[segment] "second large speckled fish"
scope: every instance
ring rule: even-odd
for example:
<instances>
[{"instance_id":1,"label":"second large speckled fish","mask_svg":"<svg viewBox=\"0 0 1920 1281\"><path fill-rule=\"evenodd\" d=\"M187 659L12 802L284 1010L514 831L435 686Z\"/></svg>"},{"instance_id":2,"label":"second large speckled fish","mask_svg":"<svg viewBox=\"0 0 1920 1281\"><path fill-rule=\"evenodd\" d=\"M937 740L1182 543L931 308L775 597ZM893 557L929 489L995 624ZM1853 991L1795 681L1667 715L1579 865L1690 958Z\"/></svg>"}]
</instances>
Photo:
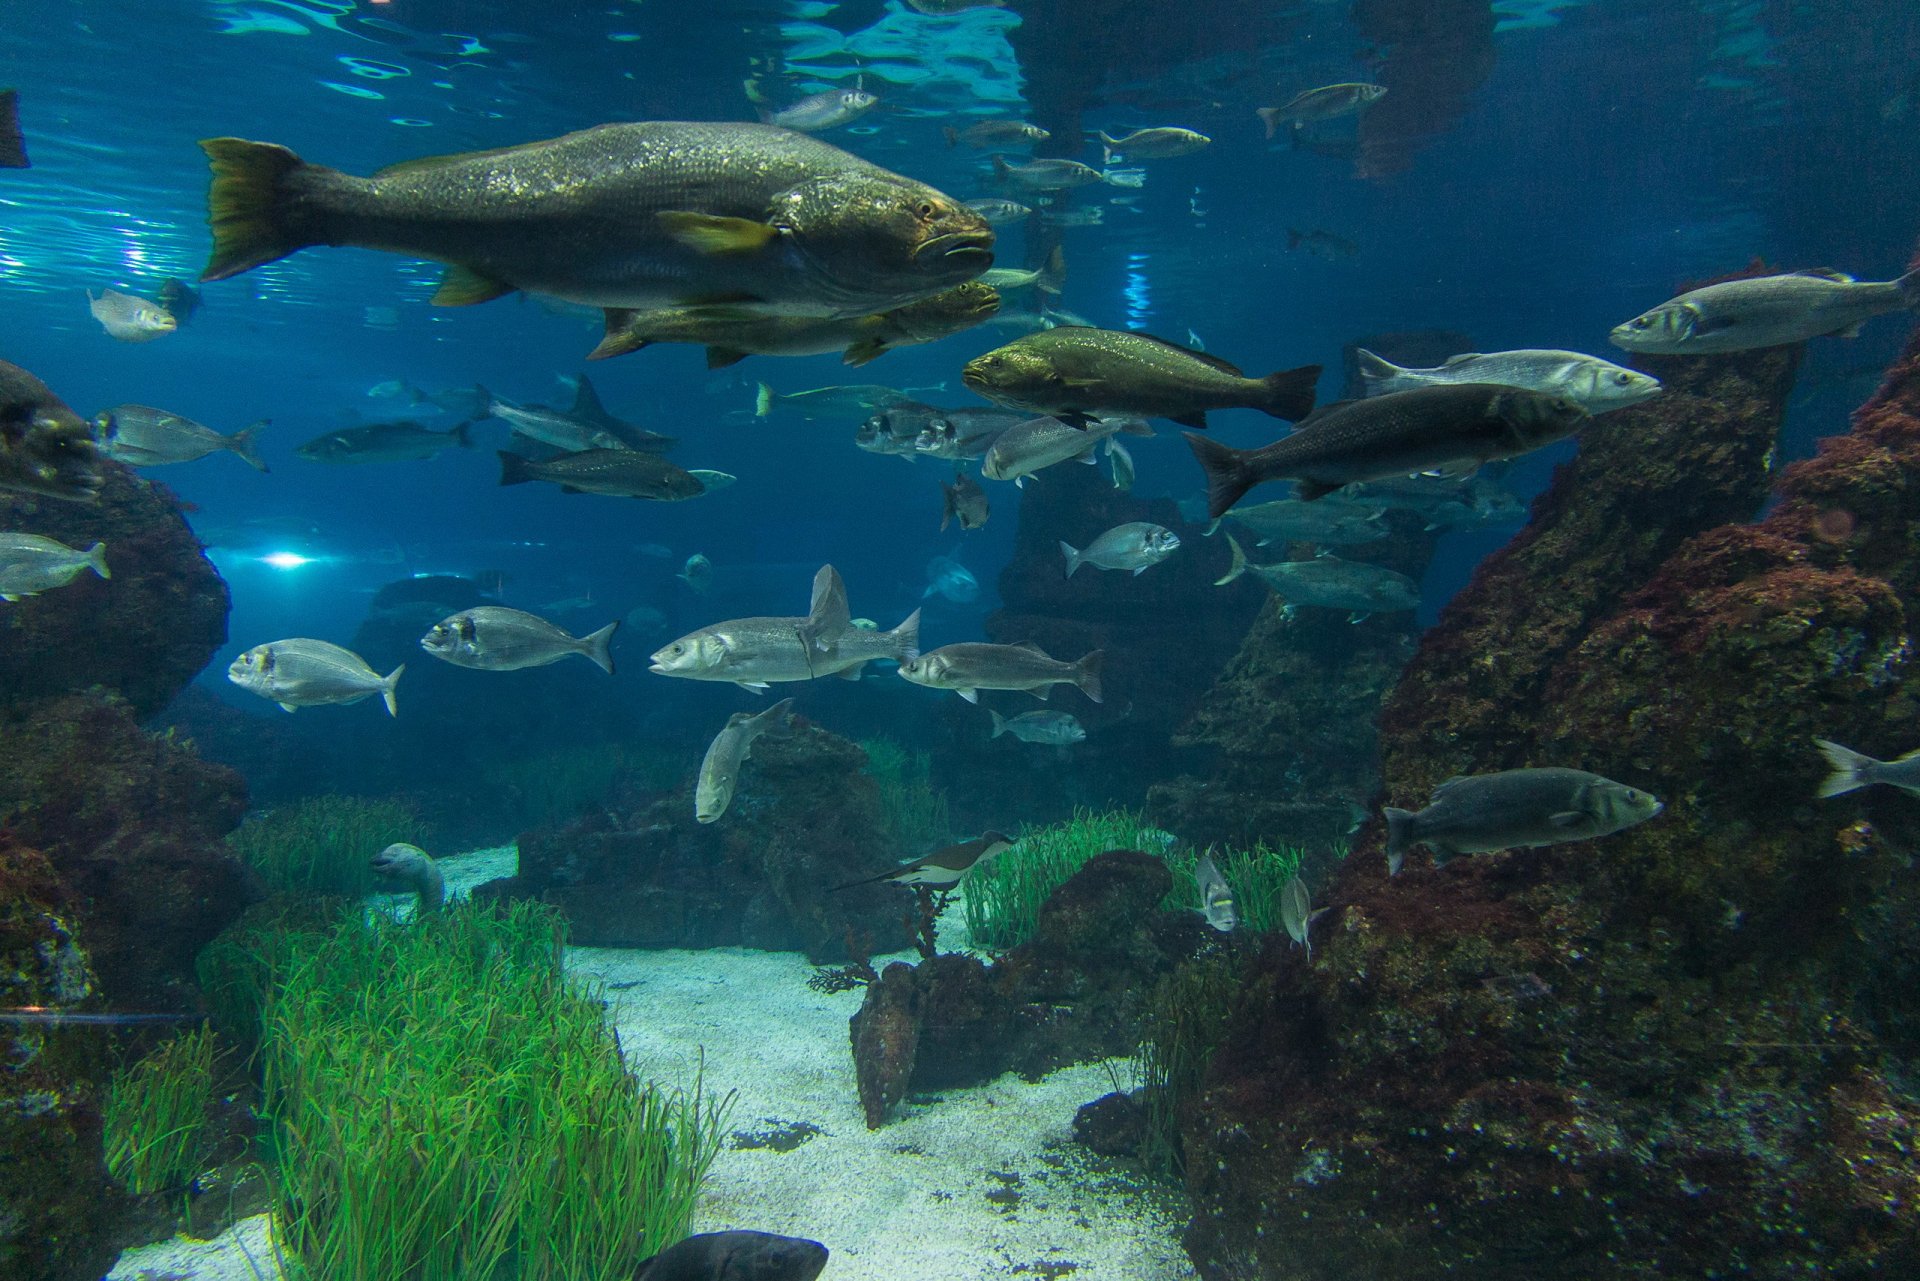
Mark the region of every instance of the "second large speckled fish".
<instances>
[{"instance_id":1,"label":"second large speckled fish","mask_svg":"<svg viewBox=\"0 0 1920 1281\"><path fill-rule=\"evenodd\" d=\"M363 178L307 163L284 146L232 138L204 139L214 176L208 200L215 247L201 279L222 280L315 245L357 246L449 263L436 303L463 306L524 289L603 309L733 303L796 315L867 315L964 283L992 265L992 232L982 217L940 192L789 129L738 123L644 122L605 125L523 146L408 161Z\"/></svg>"}]
</instances>

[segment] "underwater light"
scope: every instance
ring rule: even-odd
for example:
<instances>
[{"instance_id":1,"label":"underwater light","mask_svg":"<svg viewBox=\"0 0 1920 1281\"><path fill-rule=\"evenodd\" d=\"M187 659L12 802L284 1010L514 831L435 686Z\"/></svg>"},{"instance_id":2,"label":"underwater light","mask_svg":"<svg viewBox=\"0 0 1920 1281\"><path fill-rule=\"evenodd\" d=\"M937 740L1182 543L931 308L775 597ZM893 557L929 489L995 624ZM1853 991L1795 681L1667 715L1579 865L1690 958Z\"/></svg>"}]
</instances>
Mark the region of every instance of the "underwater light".
<instances>
[{"instance_id":1,"label":"underwater light","mask_svg":"<svg viewBox=\"0 0 1920 1281\"><path fill-rule=\"evenodd\" d=\"M290 552L282 551L268 554L259 558L259 562L280 570L292 570L313 563L315 559Z\"/></svg>"}]
</instances>

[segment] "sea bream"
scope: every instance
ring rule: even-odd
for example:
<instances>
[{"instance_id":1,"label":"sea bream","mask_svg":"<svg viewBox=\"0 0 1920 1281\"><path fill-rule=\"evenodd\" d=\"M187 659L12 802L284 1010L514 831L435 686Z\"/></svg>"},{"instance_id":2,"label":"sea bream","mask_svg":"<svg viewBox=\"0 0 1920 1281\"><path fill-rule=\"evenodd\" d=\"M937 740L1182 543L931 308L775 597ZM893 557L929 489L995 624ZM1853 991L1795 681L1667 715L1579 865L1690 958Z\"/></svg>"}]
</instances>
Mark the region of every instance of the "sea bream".
<instances>
[{"instance_id":1,"label":"sea bream","mask_svg":"<svg viewBox=\"0 0 1920 1281\"><path fill-rule=\"evenodd\" d=\"M259 472L270 471L256 451L257 437L270 423L263 419L228 435L177 414L147 406L126 403L102 412L93 420L101 450L110 458L130 466L153 466L190 462L222 450L232 452Z\"/></svg>"},{"instance_id":2,"label":"sea bream","mask_svg":"<svg viewBox=\"0 0 1920 1281\"><path fill-rule=\"evenodd\" d=\"M1087 733L1081 722L1069 713L1046 709L1027 712L1010 718L990 709L991 722L990 739L997 739L1003 735L1009 735L1022 742L1063 747L1085 741Z\"/></svg>"},{"instance_id":3,"label":"sea bream","mask_svg":"<svg viewBox=\"0 0 1920 1281\"><path fill-rule=\"evenodd\" d=\"M951 690L969 702L977 702L979 689L1027 691L1044 702L1054 684L1073 684L1093 702L1102 702L1101 672L1105 652L1096 650L1071 663L1054 659L1032 642L1013 645L978 643L962 643L945 646L900 664L899 674L906 680L928 688Z\"/></svg>"},{"instance_id":4,"label":"sea bream","mask_svg":"<svg viewBox=\"0 0 1920 1281\"><path fill-rule=\"evenodd\" d=\"M1052 329L1028 335L969 361L962 374L967 388L996 403L1082 425L1095 414L1132 414L1164 417L1191 427L1205 428L1207 410L1246 407L1288 420L1304 419L1312 410L1321 366L1311 365L1251 379L1225 360L1142 334L1063 324Z\"/></svg>"},{"instance_id":5,"label":"sea bream","mask_svg":"<svg viewBox=\"0 0 1920 1281\"><path fill-rule=\"evenodd\" d=\"M1611 330L1611 343L1629 351L1673 355L1717 354L1796 343L1818 336L1856 337L1867 320L1898 310L1920 308L1920 269L1889 282L1859 282L1849 275L1828 269L1732 280L1686 292Z\"/></svg>"},{"instance_id":6,"label":"sea bream","mask_svg":"<svg viewBox=\"0 0 1920 1281\"><path fill-rule=\"evenodd\" d=\"M770 729L787 723L793 704L793 698L786 698L758 714L742 712L733 714L711 742L698 771L695 792L695 820L704 824L717 821L729 808L737 787L742 764L749 758L754 742Z\"/></svg>"},{"instance_id":7,"label":"sea bream","mask_svg":"<svg viewBox=\"0 0 1920 1281\"><path fill-rule=\"evenodd\" d=\"M404 663L382 678L358 655L338 645L310 638L292 638L255 646L232 660L227 678L240 688L279 704L289 714L305 706L354 704L376 694L381 696L390 715L397 716L396 685L406 669Z\"/></svg>"},{"instance_id":8,"label":"sea bream","mask_svg":"<svg viewBox=\"0 0 1920 1281\"><path fill-rule=\"evenodd\" d=\"M214 173L209 201L215 248L201 279L223 280L316 244L371 248L450 264L436 304L473 305L522 289L597 308L642 308L742 302L785 314L851 316L885 311L969 280L992 265L992 231L980 216L942 193L790 129L746 123L642 122L601 125L545 142L403 162L363 179L306 162L286 147L229 137L203 140Z\"/></svg>"},{"instance_id":9,"label":"sea bream","mask_svg":"<svg viewBox=\"0 0 1920 1281\"><path fill-rule=\"evenodd\" d=\"M88 425L34 374L0 359L0 491L22 492L71 501L93 502L101 486L100 455Z\"/></svg>"},{"instance_id":10,"label":"sea bream","mask_svg":"<svg viewBox=\"0 0 1920 1281\"><path fill-rule=\"evenodd\" d=\"M1121 432L1150 436L1153 432L1138 420L1119 417L1094 419L1082 430L1050 417L1037 417L1017 424L1001 433L985 453L982 464L982 475L991 480L1011 480L1022 488L1026 478L1050 466L1073 459L1096 466L1095 448L1100 441Z\"/></svg>"},{"instance_id":11,"label":"sea bream","mask_svg":"<svg viewBox=\"0 0 1920 1281\"><path fill-rule=\"evenodd\" d=\"M579 638L536 615L504 606L480 606L454 613L434 625L419 641L423 650L451 664L476 670L507 671L552 664L570 655L583 656L611 676L615 671L609 648L618 620Z\"/></svg>"},{"instance_id":12,"label":"sea bream","mask_svg":"<svg viewBox=\"0 0 1920 1281\"><path fill-rule=\"evenodd\" d=\"M1062 539L1059 545L1065 560L1065 577L1072 578L1082 564L1105 570L1127 570L1136 576L1172 555L1181 545L1178 535L1162 526L1149 522L1129 522L1106 530L1081 551Z\"/></svg>"},{"instance_id":13,"label":"sea bream","mask_svg":"<svg viewBox=\"0 0 1920 1281\"><path fill-rule=\"evenodd\" d=\"M1462 384L1429 387L1329 405L1303 422L1294 434L1257 450L1237 450L1192 432L1185 435L1207 478L1209 514L1222 517L1255 484L1282 478L1298 480L1298 498L1315 501L1347 484L1436 470L1462 472L1487 461L1515 457L1569 436L1591 418L1587 410L1569 398L1492 384Z\"/></svg>"},{"instance_id":14,"label":"sea bream","mask_svg":"<svg viewBox=\"0 0 1920 1281\"><path fill-rule=\"evenodd\" d=\"M106 544L97 542L83 552L51 538L22 532L0 531L0 601L12 602L69 584L83 571L90 570L101 579L111 579L111 574L105 558Z\"/></svg>"},{"instance_id":15,"label":"sea bream","mask_svg":"<svg viewBox=\"0 0 1920 1281\"><path fill-rule=\"evenodd\" d=\"M1658 378L1580 353L1554 349L1529 349L1455 355L1436 368L1402 368L1363 348L1356 351L1359 372L1369 397L1434 385L1477 383L1506 385L1568 397L1595 415L1637 404L1658 394L1662 388Z\"/></svg>"}]
</instances>

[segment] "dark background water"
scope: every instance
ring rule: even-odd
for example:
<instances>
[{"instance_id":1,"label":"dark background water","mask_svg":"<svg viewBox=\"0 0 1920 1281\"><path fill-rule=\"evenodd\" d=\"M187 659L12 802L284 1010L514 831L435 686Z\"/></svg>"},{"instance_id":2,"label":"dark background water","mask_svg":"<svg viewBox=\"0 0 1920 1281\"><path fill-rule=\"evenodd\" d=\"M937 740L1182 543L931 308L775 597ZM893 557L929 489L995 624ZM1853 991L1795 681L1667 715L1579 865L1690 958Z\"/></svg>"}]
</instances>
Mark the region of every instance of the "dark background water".
<instances>
[{"instance_id":1,"label":"dark background water","mask_svg":"<svg viewBox=\"0 0 1920 1281\"><path fill-rule=\"evenodd\" d=\"M549 707L538 732L696 737L752 696L648 676L643 656L671 636L722 616L802 612L812 570L832 561L847 578L854 612L890 625L920 602L927 560L956 549L985 587L977 603L927 602L926 645L977 638L1012 537L1017 492L992 484L993 523L963 539L938 532L940 468L859 453L846 421L750 416L756 380L783 392L838 382L946 385L945 404L976 403L958 382L960 364L1013 333L987 328L849 372L831 358L765 359L709 374L696 347L661 347L591 368L613 412L682 439L677 462L735 473L739 484L693 503L660 505L496 486L500 424L476 427L478 447L424 462L338 468L302 462L292 447L344 421L391 413L368 389L400 377L429 390L480 382L513 399L556 400L596 338L596 323L516 298L464 310L429 306L438 268L368 251L316 250L207 289L204 309L182 333L139 347L109 340L87 314L84 290L111 286L151 296L168 275L192 279L205 257L203 136L268 139L353 173L425 154L513 144L615 119L751 119L741 82L753 76L776 101L862 77L883 108L827 140L964 197L987 194L987 153L947 150L941 127L1022 114L1056 131L1046 154L1075 154L1076 130L1179 123L1215 137L1202 155L1151 163L1141 190L1096 189L1103 225L1066 230L1066 306L1097 323L1188 337L1252 371L1323 362L1322 399L1337 397L1342 344L1379 332L1438 327L1468 334L1480 349L1561 345L1607 355L1606 330L1692 281L1764 261L1889 279L1910 253L1920 195L1920 7L1907 2L1298 3L1110 4L1055 0L934 20L898 4L515 4L0 0L0 85L17 85L35 168L0 175L0 355L36 371L86 415L126 400L160 405L227 431L269 417L266 477L223 455L152 473L181 494L234 592L231 643L200 681L219 698L275 718L222 679L233 652L287 634L350 641L377 586L408 573L506 571L506 601L529 609L587 595L593 605L559 619L580 631L645 605L666 615L657 632L622 636L616 682L577 664L499 679L460 672L459 698ZM1391 84L1357 162L1268 144L1253 111L1311 85L1351 78ZM1789 431L1790 454L1841 427L1893 350L1900 326L1883 323L1857 341L1813 343ZM814 713L914 736L935 696L889 676L805 692ZM1199 475L1175 433L1135 448L1142 494L1192 495ZM1450 536L1426 584L1429 615L1503 534ZM1334 263L1285 248L1290 227L1330 230L1360 247ZM1272 420L1236 410L1213 415L1219 437L1246 446L1273 438ZM721 590L701 601L672 577L691 552L712 558ZM350 717L304 733L383 734L375 704L301 717ZM1560 455L1551 451L1515 467L1508 481L1530 493ZM1002 234L1001 266L1028 257L1017 227ZM367 655L375 664L432 662L419 652ZM280 570L260 558L289 550L311 562Z\"/></svg>"}]
</instances>

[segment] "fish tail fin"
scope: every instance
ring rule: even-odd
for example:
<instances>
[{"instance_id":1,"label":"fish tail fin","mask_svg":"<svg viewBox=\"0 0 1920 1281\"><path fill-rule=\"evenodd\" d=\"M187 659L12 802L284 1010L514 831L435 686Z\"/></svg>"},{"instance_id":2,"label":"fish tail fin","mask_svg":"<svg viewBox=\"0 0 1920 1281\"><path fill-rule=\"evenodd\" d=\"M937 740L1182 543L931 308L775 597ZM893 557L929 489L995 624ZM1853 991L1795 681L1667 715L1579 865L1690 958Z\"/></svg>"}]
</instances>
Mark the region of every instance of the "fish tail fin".
<instances>
[{"instance_id":1,"label":"fish tail fin","mask_svg":"<svg viewBox=\"0 0 1920 1281\"><path fill-rule=\"evenodd\" d=\"M1227 537L1231 553L1231 564L1228 572L1214 583L1215 586L1224 586L1241 577L1248 568L1248 561L1243 548L1230 532Z\"/></svg>"},{"instance_id":2,"label":"fish tail fin","mask_svg":"<svg viewBox=\"0 0 1920 1281\"><path fill-rule=\"evenodd\" d=\"M1218 518L1236 504L1259 479L1245 461L1248 451L1241 451L1194 432L1183 433L1206 476L1208 491L1208 508L1210 516Z\"/></svg>"},{"instance_id":3,"label":"fish tail fin","mask_svg":"<svg viewBox=\"0 0 1920 1281\"><path fill-rule=\"evenodd\" d=\"M505 486L530 482L536 478L531 472L529 460L520 455L506 451L496 451L501 464L501 476L499 484Z\"/></svg>"},{"instance_id":4,"label":"fish tail fin","mask_svg":"<svg viewBox=\"0 0 1920 1281\"><path fill-rule=\"evenodd\" d=\"M251 466L264 474L270 471L268 466L259 456L256 450L259 433L270 424L270 420L262 419L235 433L228 440L228 448Z\"/></svg>"},{"instance_id":5,"label":"fish tail fin","mask_svg":"<svg viewBox=\"0 0 1920 1281\"><path fill-rule=\"evenodd\" d=\"M947 146L951 149L957 147L959 143L959 133L955 127L949 126L942 128L942 134Z\"/></svg>"},{"instance_id":6,"label":"fish tail fin","mask_svg":"<svg viewBox=\"0 0 1920 1281\"><path fill-rule=\"evenodd\" d=\"M1317 384L1323 368L1319 365L1310 365L1273 373L1260 380L1264 389L1264 400L1258 407L1271 416L1291 421L1297 421L1309 415L1314 407Z\"/></svg>"},{"instance_id":7,"label":"fish tail fin","mask_svg":"<svg viewBox=\"0 0 1920 1281\"><path fill-rule=\"evenodd\" d=\"M209 261L199 277L203 282L225 279L285 257L319 240L293 224L295 204L310 193L292 190L303 179L335 172L305 164L291 148L229 137L204 139L199 143L209 159L213 174L209 195L209 220L214 242Z\"/></svg>"},{"instance_id":8,"label":"fish tail fin","mask_svg":"<svg viewBox=\"0 0 1920 1281\"><path fill-rule=\"evenodd\" d=\"M1277 130L1280 113L1279 108L1261 108L1256 110L1256 114L1261 120L1265 127L1265 136L1269 141L1274 137Z\"/></svg>"},{"instance_id":9,"label":"fish tail fin","mask_svg":"<svg viewBox=\"0 0 1920 1281\"><path fill-rule=\"evenodd\" d=\"M757 383L755 402L755 417L766 417L770 415L773 406L774 392L770 385L763 381Z\"/></svg>"},{"instance_id":10,"label":"fish tail fin","mask_svg":"<svg viewBox=\"0 0 1920 1281\"><path fill-rule=\"evenodd\" d=\"M1062 539L1059 544L1066 563L1065 577L1070 579L1079 567L1082 560L1082 553Z\"/></svg>"},{"instance_id":11,"label":"fish tail fin","mask_svg":"<svg viewBox=\"0 0 1920 1281\"><path fill-rule=\"evenodd\" d=\"M621 622L616 619L598 630L580 639L581 653L597 665L610 676L615 674L614 663L610 653L610 640Z\"/></svg>"},{"instance_id":12,"label":"fish tail fin","mask_svg":"<svg viewBox=\"0 0 1920 1281\"><path fill-rule=\"evenodd\" d=\"M890 643L888 648L890 655L899 663L911 662L919 656L919 632L921 620L921 610L917 607L909 616L887 634Z\"/></svg>"},{"instance_id":13,"label":"fish tail fin","mask_svg":"<svg viewBox=\"0 0 1920 1281\"><path fill-rule=\"evenodd\" d=\"M380 691L390 716L397 717L397 685L406 668L404 663L398 666L380 682Z\"/></svg>"},{"instance_id":14,"label":"fish tail fin","mask_svg":"<svg viewBox=\"0 0 1920 1281\"><path fill-rule=\"evenodd\" d=\"M1407 850L1413 842L1413 821L1416 816L1413 811L1392 807L1383 807L1382 814L1388 828L1386 848L1389 875L1397 874L1402 868Z\"/></svg>"},{"instance_id":15,"label":"fish tail fin","mask_svg":"<svg viewBox=\"0 0 1920 1281\"><path fill-rule=\"evenodd\" d=\"M1833 771L1821 785L1817 794L1821 798L1832 797L1868 786L1874 781L1870 776L1871 769L1880 763L1876 759L1829 740L1816 739L1815 743L1820 748Z\"/></svg>"},{"instance_id":16,"label":"fish tail fin","mask_svg":"<svg viewBox=\"0 0 1920 1281\"><path fill-rule=\"evenodd\" d=\"M1076 673L1075 682L1085 695L1093 702L1099 703L1103 702L1102 689L1102 673L1104 661L1104 650L1095 650L1086 655L1075 664Z\"/></svg>"},{"instance_id":17,"label":"fish tail fin","mask_svg":"<svg viewBox=\"0 0 1920 1281\"><path fill-rule=\"evenodd\" d=\"M1909 309L1920 309L1920 267L1898 278L1894 283L1899 290L1904 306Z\"/></svg>"},{"instance_id":18,"label":"fish tail fin","mask_svg":"<svg viewBox=\"0 0 1920 1281\"><path fill-rule=\"evenodd\" d=\"M96 541L85 554L87 566L101 579L111 579L112 575L105 559L106 546L104 542Z\"/></svg>"},{"instance_id":19,"label":"fish tail fin","mask_svg":"<svg viewBox=\"0 0 1920 1281\"><path fill-rule=\"evenodd\" d=\"M996 739L1007 732L1006 720L1001 714L994 710L990 709L992 728L990 739Z\"/></svg>"}]
</instances>

